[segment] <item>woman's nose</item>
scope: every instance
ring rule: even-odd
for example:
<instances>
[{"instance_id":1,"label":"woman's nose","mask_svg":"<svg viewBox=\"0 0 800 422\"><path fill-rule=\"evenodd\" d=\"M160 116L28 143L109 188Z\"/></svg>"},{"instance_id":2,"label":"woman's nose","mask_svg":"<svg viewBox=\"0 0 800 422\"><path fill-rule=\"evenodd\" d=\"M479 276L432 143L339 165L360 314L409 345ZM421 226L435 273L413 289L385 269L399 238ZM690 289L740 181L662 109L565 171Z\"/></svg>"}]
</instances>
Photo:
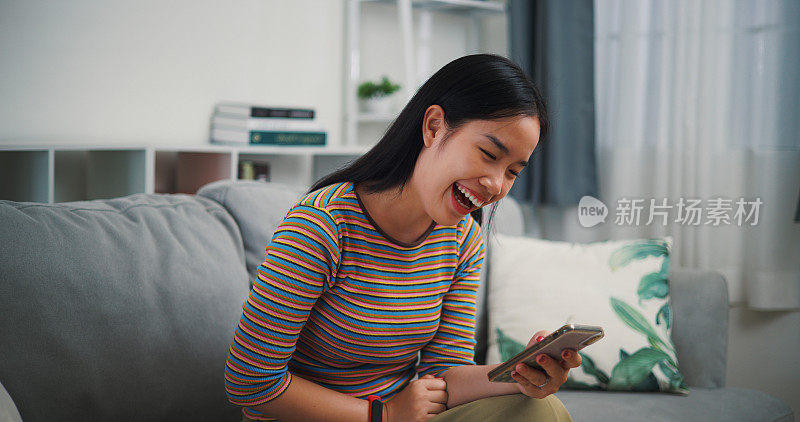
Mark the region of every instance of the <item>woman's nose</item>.
<instances>
[{"instance_id":1,"label":"woman's nose","mask_svg":"<svg viewBox=\"0 0 800 422\"><path fill-rule=\"evenodd\" d=\"M502 190L502 180L498 177L493 175L491 176L485 176L480 179L480 183L485 187L490 195L495 196L500 194Z\"/></svg>"}]
</instances>

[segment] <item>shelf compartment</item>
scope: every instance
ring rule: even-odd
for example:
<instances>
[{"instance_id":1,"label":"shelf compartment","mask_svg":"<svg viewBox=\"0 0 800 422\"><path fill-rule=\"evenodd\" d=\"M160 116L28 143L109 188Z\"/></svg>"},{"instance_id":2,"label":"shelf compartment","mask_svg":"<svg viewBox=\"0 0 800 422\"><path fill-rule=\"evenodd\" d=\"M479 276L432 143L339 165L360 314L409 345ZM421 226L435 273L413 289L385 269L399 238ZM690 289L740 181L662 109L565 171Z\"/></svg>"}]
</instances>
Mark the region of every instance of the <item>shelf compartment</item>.
<instances>
[{"instance_id":1,"label":"shelf compartment","mask_svg":"<svg viewBox=\"0 0 800 422\"><path fill-rule=\"evenodd\" d=\"M184 151L156 151L155 160L155 174L154 189L155 193L176 193L193 194L204 185L219 180L226 180L231 178L231 152L206 152Z\"/></svg>"},{"instance_id":2,"label":"shelf compartment","mask_svg":"<svg viewBox=\"0 0 800 422\"><path fill-rule=\"evenodd\" d=\"M54 202L63 202L115 198L145 192L145 161L146 153L145 149L121 150L84 150L70 149L60 150L56 149L54 153Z\"/></svg>"},{"instance_id":3,"label":"shelf compartment","mask_svg":"<svg viewBox=\"0 0 800 422\"><path fill-rule=\"evenodd\" d=\"M49 186L50 182L49 155L48 149L38 151L0 151L0 189L0 198L20 202L40 202L45 203L49 202Z\"/></svg>"},{"instance_id":4,"label":"shelf compartment","mask_svg":"<svg viewBox=\"0 0 800 422\"><path fill-rule=\"evenodd\" d=\"M312 156L308 154L265 154L240 152L238 156L239 163L250 161L265 164L269 167L269 181L298 187L307 188L311 183L311 166Z\"/></svg>"}]
</instances>

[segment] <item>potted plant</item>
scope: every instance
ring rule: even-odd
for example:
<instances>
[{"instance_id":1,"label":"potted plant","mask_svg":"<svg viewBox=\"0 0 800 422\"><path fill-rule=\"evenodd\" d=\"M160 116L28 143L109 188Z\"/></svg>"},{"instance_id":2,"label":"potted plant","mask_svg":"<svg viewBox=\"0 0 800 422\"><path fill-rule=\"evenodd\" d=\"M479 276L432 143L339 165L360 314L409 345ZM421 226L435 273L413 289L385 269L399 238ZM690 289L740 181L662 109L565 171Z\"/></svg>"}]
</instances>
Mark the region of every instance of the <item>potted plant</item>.
<instances>
[{"instance_id":1,"label":"potted plant","mask_svg":"<svg viewBox=\"0 0 800 422\"><path fill-rule=\"evenodd\" d=\"M389 80L387 76L383 76L381 81L377 83L370 81L363 82L358 87L357 95L361 101L362 107L362 111L379 114L387 114L391 113L392 103L391 95L400 89L400 85L394 83Z\"/></svg>"}]
</instances>

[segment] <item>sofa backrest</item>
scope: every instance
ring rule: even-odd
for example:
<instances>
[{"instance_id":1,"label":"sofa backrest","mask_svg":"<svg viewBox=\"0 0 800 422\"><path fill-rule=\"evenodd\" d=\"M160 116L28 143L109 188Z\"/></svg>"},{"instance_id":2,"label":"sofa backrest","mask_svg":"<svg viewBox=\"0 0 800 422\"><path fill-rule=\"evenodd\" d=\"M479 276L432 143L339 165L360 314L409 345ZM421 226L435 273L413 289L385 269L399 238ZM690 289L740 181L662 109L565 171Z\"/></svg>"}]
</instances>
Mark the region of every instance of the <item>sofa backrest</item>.
<instances>
[{"instance_id":1,"label":"sofa backrest","mask_svg":"<svg viewBox=\"0 0 800 422\"><path fill-rule=\"evenodd\" d=\"M183 195L135 195L118 199L53 204L0 202L0 379L26 422L50 420L67 421L106 420L240 420L240 409L227 402L224 385L224 364L233 333L249 290L240 233L234 219L217 203L205 198Z\"/></svg>"},{"instance_id":2,"label":"sofa backrest","mask_svg":"<svg viewBox=\"0 0 800 422\"><path fill-rule=\"evenodd\" d=\"M273 232L286 215L290 207L296 203L305 193L299 188L276 183L267 183L251 181L238 181L224 180L204 185L196 195L214 200L223 206L231 215L239 227L243 241L246 268L248 272L251 287L256 275L257 267L264 262L267 243L271 240Z\"/></svg>"}]
</instances>

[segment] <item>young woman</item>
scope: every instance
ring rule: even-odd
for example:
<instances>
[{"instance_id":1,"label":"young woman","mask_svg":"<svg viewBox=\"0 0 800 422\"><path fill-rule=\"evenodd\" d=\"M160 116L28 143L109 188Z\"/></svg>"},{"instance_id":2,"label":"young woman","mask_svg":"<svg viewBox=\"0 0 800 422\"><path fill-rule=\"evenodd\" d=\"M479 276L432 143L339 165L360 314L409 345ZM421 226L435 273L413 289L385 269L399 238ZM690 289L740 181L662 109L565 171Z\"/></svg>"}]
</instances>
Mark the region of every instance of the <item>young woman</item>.
<instances>
[{"instance_id":1,"label":"young woman","mask_svg":"<svg viewBox=\"0 0 800 422\"><path fill-rule=\"evenodd\" d=\"M540 362L547 374L522 364L513 376L517 383L490 383L485 375L497 365L474 365L476 293L484 251L479 224L481 209L503 198L529 159L548 123L540 93L513 62L500 56L483 54L462 57L444 66L419 89L375 147L352 164L320 180L289 212L275 231L240 319L227 361L226 388L230 402L244 407L245 420L326 421L383 421L520 420L555 421L571 420L554 393L565 380L569 369L581 365L576 352L565 349L561 362L546 357ZM547 332L537 332L530 341L536 341Z\"/></svg>"}]
</instances>

